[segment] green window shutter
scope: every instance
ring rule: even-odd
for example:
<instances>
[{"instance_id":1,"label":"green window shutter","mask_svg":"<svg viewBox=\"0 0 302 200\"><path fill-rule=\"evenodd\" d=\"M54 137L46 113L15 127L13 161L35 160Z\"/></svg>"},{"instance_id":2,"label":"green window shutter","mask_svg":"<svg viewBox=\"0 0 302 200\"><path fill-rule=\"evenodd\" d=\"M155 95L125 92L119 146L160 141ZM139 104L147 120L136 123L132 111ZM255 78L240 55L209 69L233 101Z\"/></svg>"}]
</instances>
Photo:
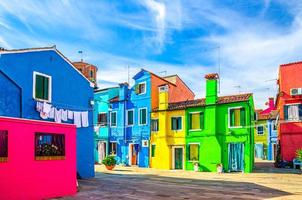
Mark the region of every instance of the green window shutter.
<instances>
[{"instance_id":1,"label":"green window shutter","mask_svg":"<svg viewBox=\"0 0 302 200\"><path fill-rule=\"evenodd\" d=\"M204 114L202 111L200 114L200 129L203 130L204 128Z\"/></svg>"},{"instance_id":2,"label":"green window shutter","mask_svg":"<svg viewBox=\"0 0 302 200\"><path fill-rule=\"evenodd\" d=\"M178 129L181 130L182 128L182 117L179 117L178 120Z\"/></svg>"},{"instance_id":3,"label":"green window shutter","mask_svg":"<svg viewBox=\"0 0 302 200\"><path fill-rule=\"evenodd\" d=\"M151 156L154 157L155 157L155 150L156 146L154 145L152 145L151 148Z\"/></svg>"},{"instance_id":4,"label":"green window shutter","mask_svg":"<svg viewBox=\"0 0 302 200\"><path fill-rule=\"evenodd\" d=\"M45 77L43 77L43 97L45 98L42 98L48 100L49 96L48 97L49 93L49 78Z\"/></svg>"},{"instance_id":5,"label":"green window shutter","mask_svg":"<svg viewBox=\"0 0 302 200\"><path fill-rule=\"evenodd\" d=\"M189 129L192 129L192 114L190 112L189 117Z\"/></svg>"},{"instance_id":6,"label":"green window shutter","mask_svg":"<svg viewBox=\"0 0 302 200\"><path fill-rule=\"evenodd\" d=\"M35 80L35 98L43 99L43 77L39 75L36 75Z\"/></svg>"},{"instance_id":7,"label":"green window shutter","mask_svg":"<svg viewBox=\"0 0 302 200\"><path fill-rule=\"evenodd\" d=\"M176 130L176 122L175 118L171 118L171 124L172 130Z\"/></svg>"},{"instance_id":8,"label":"green window shutter","mask_svg":"<svg viewBox=\"0 0 302 200\"><path fill-rule=\"evenodd\" d=\"M240 111L240 124L241 126L245 126L246 125L245 121L246 123L246 119L245 108L241 108Z\"/></svg>"},{"instance_id":9,"label":"green window shutter","mask_svg":"<svg viewBox=\"0 0 302 200\"><path fill-rule=\"evenodd\" d=\"M229 115L230 119L230 126L233 127L235 123L235 115L234 111L236 110L232 109L230 111L230 117Z\"/></svg>"},{"instance_id":10,"label":"green window shutter","mask_svg":"<svg viewBox=\"0 0 302 200\"><path fill-rule=\"evenodd\" d=\"M288 120L288 105L284 105L284 119L287 120Z\"/></svg>"}]
</instances>

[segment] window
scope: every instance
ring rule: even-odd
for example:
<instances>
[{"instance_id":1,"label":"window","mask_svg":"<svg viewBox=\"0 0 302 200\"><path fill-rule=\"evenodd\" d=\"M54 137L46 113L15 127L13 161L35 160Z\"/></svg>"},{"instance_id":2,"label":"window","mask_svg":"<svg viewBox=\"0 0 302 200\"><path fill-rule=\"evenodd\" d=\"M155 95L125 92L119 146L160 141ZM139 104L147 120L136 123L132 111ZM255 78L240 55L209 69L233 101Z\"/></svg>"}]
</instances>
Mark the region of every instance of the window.
<instances>
[{"instance_id":1,"label":"window","mask_svg":"<svg viewBox=\"0 0 302 200\"><path fill-rule=\"evenodd\" d=\"M34 72L34 89L33 94L34 92L34 98L40 100L51 101L51 77L47 75L42 74L37 72Z\"/></svg>"},{"instance_id":2,"label":"window","mask_svg":"<svg viewBox=\"0 0 302 200\"><path fill-rule=\"evenodd\" d=\"M98 116L98 125L103 126L107 126L107 113L99 113Z\"/></svg>"},{"instance_id":3,"label":"window","mask_svg":"<svg viewBox=\"0 0 302 200\"><path fill-rule=\"evenodd\" d=\"M151 122L151 131L157 132L159 129L159 120L157 119L152 119Z\"/></svg>"},{"instance_id":4,"label":"window","mask_svg":"<svg viewBox=\"0 0 302 200\"><path fill-rule=\"evenodd\" d=\"M6 162L8 158L8 132L5 130L0 130L0 162Z\"/></svg>"},{"instance_id":5,"label":"window","mask_svg":"<svg viewBox=\"0 0 302 200\"><path fill-rule=\"evenodd\" d=\"M204 129L204 113L202 112L198 112L196 113L190 113L189 118L190 116L190 130L199 130Z\"/></svg>"},{"instance_id":6,"label":"window","mask_svg":"<svg viewBox=\"0 0 302 200\"><path fill-rule=\"evenodd\" d=\"M147 123L147 109L146 108L142 108L140 109L139 110L139 125L146 125Z\"/></svg>"},{"instance_id":7,"label":"window","mask_svg":"<svg viewBox=\"0 0 302 200\"><path fill-rule=\"evenodd\" d=\"M263 135L264 133L264 126L263 125L259 125L255 128L257 128L257 134L259 135Z\"/></svg>"},{"instance_id":8,"label":"window","mask_svg":"<svg viewBox=\"0 0 302 200\"><path fill-rule=\"evenodd\" d=\"M110 115L110 126L112 127L116 127L117 125L117 112L111 112Z\"/></svg>"},{"instance_id":9,"label":"window","mask_svg":"<svg viewBox=\"0 0 302 200\"><path fill-rule=\"evenodd\" d=\"M284 119L288 121L297 121L302 120L302 104L295 104L291 105L285 105L284 108Z\"/></svg>"},{"instance_id":10,"label":"window","mask_svg":"<svg viewBox=\"0 0 302 200\"><path fill-rule=\"evenodd\" d=\"M272 130L275 131L277 130L277 125L275 120L273 121L272 121L271 125L272 123Z\"/></svg>"},{"instance_id":11,"label":"window","mask_svg":"<svg viewBox=\"0 0 302 200\"><path fill-rule=\"evenodd\" d=\"M116 155L117 151L117 143L115 142L110 142L109 145L109 155Z\"/></svg>"},{"instance_id":12,"label":"window","mask_svg":"<svg viewBox=\"0 0 302 200\"><path fill-rule=\"evenodd\" d=\"M140 83L137 85L136 86L135 91L136 89L136 94L145 94L146 92L146 83L144 82L145 83Z\"/></svg>"},{"instance_id":13,"label":"window","mask_svg":"<svg viewBox=\"0 0 302 200\"><path fill-rule=\"evenodd\" d=\"M229 111L229 127L241 127L245 126L245 120L246 122L245 115L245 108L241 107L239 108L231 108Z\"/></svg>"},{"instance_id":14,"label":"window","mask_svg":"<svg viewBox=\"0 0 302 200\"><path fill-rule=\"evenodd\" d=\"M90 77L93 78L94 77L94 73L92 69L90 72Z\"/></svg>"},{"instance_id":15,"label":"window","mask_svg":"<svg viewBox=\"0 0 302 200\"><path fill-rule=\"evenodd\" d=\"M199 159L199 144L189 144L189 161L198 161Z\"/></svg>"},{"instance_id":16,"label":"window","mask_svg":"<svg viewBox=\"0 0 302 200\"><path fill-rule=\"evenodd\" d=\"M153 144L151 146L151 157L155 157L155 152L156 146L157 145Z\"/></svg>"},{"instance_id":17,"label":"window","mask_svg":"<svg viewBox=\"0 0 302 200\"><path fill-rule=\"evenodd\" d=\"M36 160L53 160L64 159L65 157L65 135L63 134L40 133L39 133L35 133L35 156Z\"/></svg>"},{"instance_id":18,"label":"window","mask_svg":"<svg viewBox=\"0 0 302 200\"><path fill-rule=\"evenodd\" d=\"M182 117L172 117L171 120L171 126L172 130L181 130L182 128Z\"/></svg>"},{"instance_id":19,"label":"window","mask_svg":"<svg viewBox=\"0 0 302 200\"><path fill-rule=\"evenodd\" d=\"M127 124L128 126L132 126L134 123L134 110L127 110Z\"/></svg>"}]
</instances>

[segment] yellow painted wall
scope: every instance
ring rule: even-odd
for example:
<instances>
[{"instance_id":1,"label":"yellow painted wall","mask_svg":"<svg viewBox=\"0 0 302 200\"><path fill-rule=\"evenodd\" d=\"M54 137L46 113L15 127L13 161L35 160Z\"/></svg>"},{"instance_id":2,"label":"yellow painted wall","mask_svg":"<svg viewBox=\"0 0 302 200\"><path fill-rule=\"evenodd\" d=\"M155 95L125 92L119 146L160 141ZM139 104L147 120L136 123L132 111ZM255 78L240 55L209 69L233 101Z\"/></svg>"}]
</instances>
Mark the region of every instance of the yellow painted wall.
<instances>
[{"instance_id":1,"label":"yellow painted wall","mask_svg":"<svg viewBox=\"0 0 302 200\"><path fill-rule=\"evenodd\" d=\"M162 169L173 169L172 156L172 146L180 146L184 147L183 153L186 154L185 141L185 132L186 128L185 117L185 110L179 110L169 111L163 110L165 111L154 112L150 115L152 119L159 119L159 132L151 132L151 136L150 145L154 144L156 145L155 150L155 157L152 157L151 152L151 147L150 150L150 164L151 168ZM182 117L182 130L176 131L171 130L171 117ZM184 169L186 164L183 164Z\"/></svg>"}]
</instances>

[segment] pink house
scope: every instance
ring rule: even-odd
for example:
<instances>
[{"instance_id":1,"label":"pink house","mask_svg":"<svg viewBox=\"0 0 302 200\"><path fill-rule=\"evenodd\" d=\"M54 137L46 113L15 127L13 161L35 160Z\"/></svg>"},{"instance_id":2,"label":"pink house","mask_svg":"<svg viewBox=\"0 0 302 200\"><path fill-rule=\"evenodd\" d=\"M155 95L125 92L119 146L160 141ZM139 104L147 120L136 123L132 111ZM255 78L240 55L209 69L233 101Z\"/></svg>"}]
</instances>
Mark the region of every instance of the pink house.
<instances>
[{"instance_id":1,"label":"pink house","mask_svg":"<svg viewBox=\"0 0 302 200\"><path fill-rule=\"evenodd\" d=\"M74 125L23 119L0 117L0 199L26 199L30 200L39 199L44 199L72 195L76 194L76 128Z\"/></svg>"}]
</instances>

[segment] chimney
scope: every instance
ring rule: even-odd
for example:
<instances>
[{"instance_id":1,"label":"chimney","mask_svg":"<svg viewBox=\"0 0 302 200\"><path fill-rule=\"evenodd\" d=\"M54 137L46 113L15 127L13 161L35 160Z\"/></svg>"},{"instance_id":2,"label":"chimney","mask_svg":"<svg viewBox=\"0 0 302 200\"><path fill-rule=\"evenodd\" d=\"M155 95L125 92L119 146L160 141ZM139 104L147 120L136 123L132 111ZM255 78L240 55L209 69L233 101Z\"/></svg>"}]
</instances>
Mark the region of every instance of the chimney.
<instances>
[{"instance_id":1,"label":"chimney","mask_svg":"<svg viewBox=\"0 0 302 200\"><path fill-rule=\"evenodd\" d=\"M127 82L123 83L120 83L119 86L120 87L119 92L119 100L122 101L123 101L127 99L127 95L128 87L129 86Z\"/></svg>"},{"instance_id":2,"label":"chimney","mask_svg":"<svg viewBox=\"0 0 302 200\"><path fill-rule=\"evenodd\" d=\"M269 100L268 104L269 108L274 109L275 109L274 97L270 97Z\"/></svg>"},{"instance_id":3,"label":"chimney","mask_svg":"<svg viewBox=\"0 0 302 200\"><path fill-rule=\"evenodd\" d=\"M167 110L168 108L168 85L162 85L158 87L159 91L159 106L158 104L159 110Z\"/></svg>"},{"instance_id":4,"label":"chimney","mask_svg":"<svg viewBox=\"0 0 302 200\"><path fill-rule=\"evenodd\" d=\"M217 88L218 82L217 84L217 79L219 79L219 75L216 73L211 73L213 74L209 74L205 75L206 83L206 105L216 104L218 98L217 93Z\"/></svg>"}]
</instances>

